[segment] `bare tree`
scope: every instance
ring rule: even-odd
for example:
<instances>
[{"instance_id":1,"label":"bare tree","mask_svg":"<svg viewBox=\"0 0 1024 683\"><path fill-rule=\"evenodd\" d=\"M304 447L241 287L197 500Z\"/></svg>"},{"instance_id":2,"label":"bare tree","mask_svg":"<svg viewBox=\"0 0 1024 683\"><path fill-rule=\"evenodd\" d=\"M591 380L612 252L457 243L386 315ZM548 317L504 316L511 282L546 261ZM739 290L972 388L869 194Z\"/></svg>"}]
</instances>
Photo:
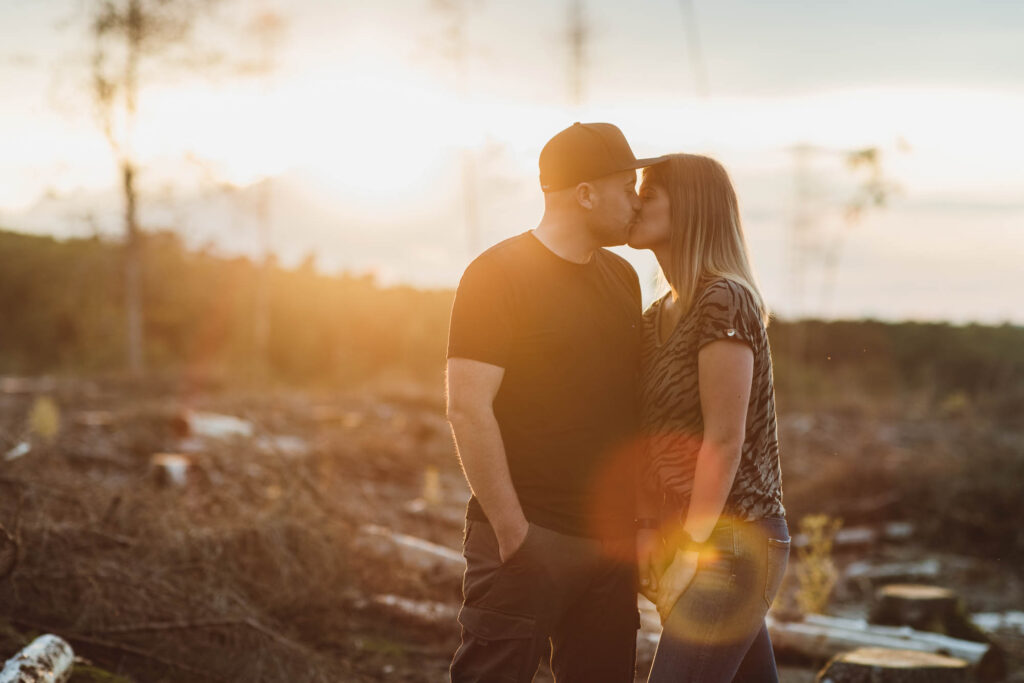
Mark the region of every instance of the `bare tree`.
<instances>
[{"instance_id":1,"label":"bare tree","mask_svg":"<svg viewBox=\"0 0 1024 683\"><path fill-rule=\"evenodd\" d=\"M91 73L93 98L99 123L115 157L124 199L125 250L124 267L128 370L139 375L145 368L143 326L142 265L142 246L138 215L138 182L139 168L134 145L134 140L141 81L152 74L143 68L166 58L168 67L177 55L174 51L188 42L199 14L213 7L219 0L90 0L88 17L92 49Z\"/></svg>"},{"instance_id":2,"label":"bare tree","mask_svg":"<svg viewBox=\"0 0 1024 683\"><path fill-rule=\"evenodd\" d=\"M808 277L812 269L819 273L820 315L826 315L834 291L835 281L846 230L834 227L835 202L826 195L821 168L814 164L817 159L841 159L850 179L856 181L852 191L841 203L842 228L854 228L871 209L883 209L890 198L899 193L900 187L884 174L882 163L883 151L878 147L847 149L828 148L807 144L799 144L790 148L794 162L794 211L789 226L789 269L791 302L797 315L807 315Z\"/></svg>"},{"instance_id":3,"label":"bare tree","mask_svg":"<svg viewBox=\"0 0 1024 683\"><path fill-rule=\"evenodd\" d=\"M265 381L269 375L271 316L271 276L274 260L271 245L271 200L272 178L267 177L260 183L256 209L262 253L254 306L254 328L253 371L258 380ZM251 75L260 79L265 90L269 90L270 78L277 68L277 54L287 26L285 17L272 10L264 8L256 13L246 28L245 35L254 45L257 51L257 57L245 70Z\"/></svg>"},{"instance_id":4,"label":"bare tree","mask_svg":"<svg viewBox=\"0 0 1024 683\"><path fill-rule=\"evenodd\" d=\"M439 46L443 55L450 59L455 71L455 85L461 108L466 108L469 100L469 53L468 24L472 10L480 4L480 0L433 0L432 8L446 23ZM461 151L463 211L468 252L472 255L476 254L479 244L479 218L476 157L473 149L465 145Z\"/></svg>"},{"instance_id":5,"label":"bare tree","mask_svg":"<svg viewBox=\"0 0 1024 683\"><path fill-rule=\"evenodd\" d=\"M590 28L587 21L583 0L570 0L569 6L567 40L569 48L569 79L568 84L570 101L574 110L579 110L584 100L584 86L586 73L588 65L588 45L590 38Z\"/></svg>"}]
</instances>

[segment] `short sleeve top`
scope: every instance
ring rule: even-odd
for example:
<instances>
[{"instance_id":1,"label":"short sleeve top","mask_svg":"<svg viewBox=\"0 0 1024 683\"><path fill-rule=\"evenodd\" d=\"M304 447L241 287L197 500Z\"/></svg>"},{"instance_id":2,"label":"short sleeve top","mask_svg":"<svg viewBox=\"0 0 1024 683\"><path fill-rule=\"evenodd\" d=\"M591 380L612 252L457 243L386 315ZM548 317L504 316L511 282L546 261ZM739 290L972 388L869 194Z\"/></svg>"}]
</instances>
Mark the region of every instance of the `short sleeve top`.
<instances>
[{"instance_id":1,"label":"short sleeve top","mask_svg":"<svg viewBox=\"0 0 1024 683\"><path fill-rule=\"evenodd\" d=\"M638 428L638 386L642 305L640 285L635 271L621 256L599 248L585 265L564 260L551 251L529 230L495 245L476 258L464 273L453 301L447 357L469 359L505 368L493 406L513 484L527 520L562 533L580 536L622 535L632 533L635 501L633 445ZM470 519L487 519L474 496L467 507Z\"/></svg>"},{"instance_id":2,"label":"short sleeve top","mask_svg":"<svg viewBox=\"0 0 1024 683\"><path fill-rule=\"evenodd\" d=\"M641 473L643 489L660 503L665 516L685 513L689 505L697 456L702 442L704 425L699 394L698 351L707 344L722 339L745 343L753 349L754 366L740 463L723 514L742 520L754 520L774 516L784 516L772 366L767 332L754 297L745 286L724 277L709 282L663 344L659 342L659 320L666 296L655 302L644 314L641 365L641 411L645 442Z\"/></svg>"}]
</instances>

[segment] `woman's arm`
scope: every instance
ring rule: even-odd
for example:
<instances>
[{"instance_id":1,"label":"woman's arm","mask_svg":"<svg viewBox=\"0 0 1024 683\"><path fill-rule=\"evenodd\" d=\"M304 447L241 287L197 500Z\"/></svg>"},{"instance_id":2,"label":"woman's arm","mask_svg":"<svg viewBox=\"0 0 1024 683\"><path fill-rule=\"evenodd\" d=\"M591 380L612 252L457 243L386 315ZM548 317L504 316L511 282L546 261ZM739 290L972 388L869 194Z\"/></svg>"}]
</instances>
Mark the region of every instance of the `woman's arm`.
<instances>
[{"instance_id":1,"label":"woman's arm","mask_svg":"<svg viewBox=\"0 0 1024 683\"><path fill-rule=\"evenodd\" d=\"M695 541L702 542L709 537L724 507L738 468L745 436L745 427L753 375L753 351L746 343L722 340L706 344L698 353L698 373L704 429L702 444L697 457L692 494L686 515L684 528Z\"/></svg>"},{"instance_id":2,"label":"woman's arm","mask_svg":"<svg viewBox=\"0 0 1024 683\"><path fill-rule=\"evenodd\" d=\"M746 417L753 376L753 350L743 342L721 340L708 343L698 352L698 376L704 428L702 443L697 458L691 497L683 528L695 542L703 542L709 537L723 510L740 462L745 434ZM664 620L695 574L699 555L696 551L679 549L658 585L657 607Z\"/></svg>"}]
</instances>

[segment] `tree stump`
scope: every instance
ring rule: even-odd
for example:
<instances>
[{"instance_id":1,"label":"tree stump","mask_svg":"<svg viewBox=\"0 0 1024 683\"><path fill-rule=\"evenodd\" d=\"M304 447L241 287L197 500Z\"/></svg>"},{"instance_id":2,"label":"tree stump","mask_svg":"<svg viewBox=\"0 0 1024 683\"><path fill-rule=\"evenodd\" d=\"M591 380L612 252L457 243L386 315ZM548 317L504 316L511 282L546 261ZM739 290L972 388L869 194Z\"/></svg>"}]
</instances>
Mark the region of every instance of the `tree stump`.
<instances>
[{"instance_id":1,"label":"tree stump","mask_svg":"<svg viewBox=\"0 0 1024 683\"><path fill-rule=\"evenodd\" d=\"M816 678L817 683L966 683L970 680L968 663L963 660L924 652L908 650L895 650L880 648L861 648L835 656L819 673Z\"/></svg>"},{"instance_id":2,"label":"tree stump","mask_svg":"<svg viewBox=\"0 0 1024 683\"><path fill-rule=\"evenodd\" d=\"M893 584L884 586L877 591L868 620L874 624L900 626L909 626L917 630L943 634L956 638L978 642L989 642L985 634L971 622L959 597L952 591L941 587L918 584Z\"/></svg>"},{"instance_id":3,"label":"tree stump","mask_svg":"<svg viewBox=\"0 0 1024 683\"><path fill-rule=\"evenodd\" d=\"M156 453L151 456L151 470L154 478L159 484L178 487L186 485L192 468L192 460L188 455L171 453Z\"/></svg>"}]
</instances>

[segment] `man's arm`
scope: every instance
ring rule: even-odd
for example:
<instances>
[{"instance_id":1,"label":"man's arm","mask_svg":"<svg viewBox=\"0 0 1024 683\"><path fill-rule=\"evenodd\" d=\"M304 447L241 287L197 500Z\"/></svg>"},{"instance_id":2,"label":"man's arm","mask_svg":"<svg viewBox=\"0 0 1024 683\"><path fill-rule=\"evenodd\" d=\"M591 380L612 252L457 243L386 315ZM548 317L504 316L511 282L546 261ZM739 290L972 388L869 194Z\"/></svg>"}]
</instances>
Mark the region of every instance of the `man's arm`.
<instances>
[{"instance_id":1,"label":"man's arm","mask_svg":"<svg viewBox=\"0 0 1024 683\"><path fill-rule=\"evenodd\" d=\"M504 376L504 368L479 361L461 358L449 358L447 366L447 416L454 435L458 454L466 479L495 531L502 562L518 549L526 535L528 525L513 486L499 426L493 411L493 402Z\"/></svg>"}]
</instances>

